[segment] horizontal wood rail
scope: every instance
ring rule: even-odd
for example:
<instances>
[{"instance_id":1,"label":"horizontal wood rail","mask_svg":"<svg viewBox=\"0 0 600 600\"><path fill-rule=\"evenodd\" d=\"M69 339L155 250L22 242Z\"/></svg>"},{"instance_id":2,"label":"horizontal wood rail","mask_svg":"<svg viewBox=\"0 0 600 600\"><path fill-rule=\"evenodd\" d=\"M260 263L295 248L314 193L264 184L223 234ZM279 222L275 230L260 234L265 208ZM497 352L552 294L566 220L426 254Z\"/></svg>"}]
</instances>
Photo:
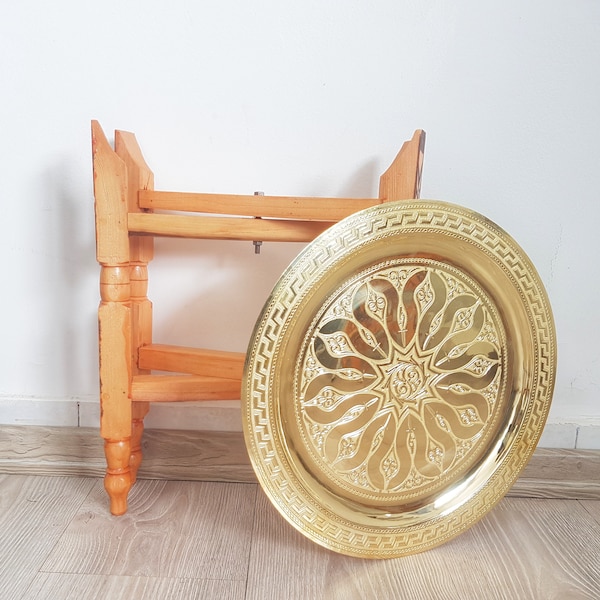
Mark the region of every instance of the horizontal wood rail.
<instances>
[{"instance_id":1,"label":"horizontal wood rail","mask_svg":"<svg viewBox=\"0 0 600 600\"><path fill-rule=\"evenodd\" d=\"M165 210L272 218L287 219L296 219L312 221L338 221L360 210L383 203L383 199L373 198L338 198L269 196L193 193L147 190L138 191L138 208L154 210Z\"/></svg>"},{"instance_id":2,"label":"horizontal wood rail","mask_svg":"<svg viewBox=\"0 0 600 600\"><path fill-rule=\"evenodd\" d=\"M226 217L210 217L148 213L128 213L128 228L131 233L145 235L188 238L250 241L257 240L273 242L309 242L331 226L332 222L322 221L307 221Z\"/></svg>"},{"instance_id":3,"label":"horizontal wood rail","mask_svg":"<svg viewBox=\"0 0 600 600\"><path fill-rule=\"evenodd\" d=\"M131 394L131 401L136 402L177 402L207 400L225 400L240 399L241 391L241 384L239 380L226 378L197 375L136 375L132 377Z\"/></svg>"},{"instance_id":4,"label":"horizontal wood rail","mask_svg":"<svg viewBox=\"0 0 600 600\"><path fill-rule=\"evenodd\" d=\"M159 344L152 344L139 348L138 359L138 365L140 369L162 371L216 377L236 380L240 386L245 358L245 353L232 352Z\"/></svg>"}]
</instances>

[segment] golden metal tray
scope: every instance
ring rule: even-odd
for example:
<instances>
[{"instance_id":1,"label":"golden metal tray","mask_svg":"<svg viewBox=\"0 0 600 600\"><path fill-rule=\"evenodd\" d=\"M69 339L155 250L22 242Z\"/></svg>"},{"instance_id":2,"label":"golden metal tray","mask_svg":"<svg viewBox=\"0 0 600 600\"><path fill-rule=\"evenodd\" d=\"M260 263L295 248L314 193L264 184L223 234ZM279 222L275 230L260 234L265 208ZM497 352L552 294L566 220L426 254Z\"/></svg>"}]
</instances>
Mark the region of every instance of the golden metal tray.
<instances>
[{"instance_id":1,"label":"golden metal tray","mask_svg":"<svg viewBox=\"0 0 600 600\"><path fill-rule=\"evenodd\" d=\"M297 529L317 543L344 554L383 559L423 551L454 537L481 518L505 495L533 453L549 411L556 369L555 332L549 301L539 277L525 253L507 233L481 215L461 207L437 201L418 200L387 203L361 211L336 224L308 245L282 275L259 317L248 349L242 388L244 432L250 457L259 481L276 508Z\"/></svg>"}]
</instances>

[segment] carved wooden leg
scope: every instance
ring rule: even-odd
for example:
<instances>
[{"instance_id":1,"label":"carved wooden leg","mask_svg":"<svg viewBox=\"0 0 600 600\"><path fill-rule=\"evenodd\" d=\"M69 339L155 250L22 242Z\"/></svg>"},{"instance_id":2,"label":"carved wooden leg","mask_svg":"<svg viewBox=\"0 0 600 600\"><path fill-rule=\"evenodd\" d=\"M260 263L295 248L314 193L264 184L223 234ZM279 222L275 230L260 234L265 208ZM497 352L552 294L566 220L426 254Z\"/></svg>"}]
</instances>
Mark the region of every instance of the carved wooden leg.
<instances>
[{"instance_id":1,"label":"carved wooden leg","mask_svg":"<svg viewBox=\"0 0 600 600\"><path fill-rule=\"evenodd\" d=\"M131 377L149 372L139 369L138 362L139 348L152 343L152 305L147 296L148 290L148 262L152 260L154 252L154 237L128 236L129 250L128 258L129 266L131 319L131 357L130 361ZM126 199L128 212L136 213L141 211L138 202L139 189L153 189L154 176L146 163L134 135L129 132L115 131L115 152L125 167L127 174L127 184L124 195ZM137 480L137 472L142 460L142 439L144 428L143 420L149 409L148 402L134 402L131 407L131 450L129 460L132 484Z\"/></svg>"},{"instance_id":2,"label":"carved wooden leg","mask_svg":"<svg viewBox=\"0 0 600 600\"><path fill-rule=\"evenodd\" d=\"M105 441L104 447L107 464L105 480L105 488L109 495L112 515L123 515L127 509L127 495L132 484L130 468L132 417L132 404L128 394L128 387L130 368L130 309L124 302L102 302L99 308L100 340L100 372L101 434ZM107 277L112 274L116 279L119 274L119 269L103 269L102 273Z\"/></svg>"},{"instance_id":3,"label":"carved wooden leg","mask_svg":"<svg viewBox=\"0 0 600 600\"><path fill-rule=\"evenodd\" d=\"M113 150L98 123L94 121L92 125L92 141L96 222L96 257L101 266L100 279L100 305L98 311L99 330L100 386L100 430L105 442L105 453L107 464L105 487L110 499L111 511L114 515L124 514L127 509L127 495L131 487L130 454L130 439L132 427L132 410L130 394L132 371L132 334L130 264L130 246L128 228L128 208L123 199L127 197L128 190L126 166Z\"/></svg>"},{"instance_id":4,"label":"carved wooden leg","mask_svg":"<svg viewBox=\"0 0 600 600\"><path fill-rule=\"evenodd\" d=\"M109 496L111 513L116 516L124 514L127 510L127 496L132 484L132 478L129 464L131 452L129 439L121 440L112 440L106 439L104 447L107 466L104 482L104 486Z\"/></svg>"},{"instance_id":5,"label":"carved wooden leg","mask_svg":"<svg viewBox=\"0 0 600 600\"><path fill-rule=\"evenodd\" d=\"M152 305L146 296L147 290L147 266L143 264L136 264L131 267L130 274L132 294L131 298L132 318L132 355L131 362L132 374L134 375L150 372L139 369L138 362L139 348L152 342ZM132 408L131 454L130 463L133 484L137 478L137 472L142 460L142 453L141 442L144 429L143 419L149 410L149 402L133 402Z\"/></svg>"},{"instance_id":6,"label":"carved wooden leg","mask_svg":"<svg viewBox=\"0 0 600 600\"><path fill-rule=\"evenodd\" d=\"M136 482L138 469L142 461L142 440L144 429L144 422L143 420L149 409L148 403L134 403L132 408L133 412L132 425L131 444L129 464L131 473L131 480L132 484Z\"/></svg>"}]
</instances>

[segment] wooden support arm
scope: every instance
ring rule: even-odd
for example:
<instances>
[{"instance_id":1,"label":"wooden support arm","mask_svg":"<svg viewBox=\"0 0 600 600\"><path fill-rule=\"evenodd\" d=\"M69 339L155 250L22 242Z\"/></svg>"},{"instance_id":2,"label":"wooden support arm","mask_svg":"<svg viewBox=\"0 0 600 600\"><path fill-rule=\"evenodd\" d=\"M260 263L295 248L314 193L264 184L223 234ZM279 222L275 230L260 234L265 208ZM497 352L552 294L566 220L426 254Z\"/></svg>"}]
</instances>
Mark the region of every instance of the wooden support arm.
<instances>
[{"instance_id":1,"label":"wooden support arm","mask_svg":"<svg viewBox=\"0 0 600 600\"><path fill-rule=\"evenodd\" d=\"M139 369L173 372L233 379L241 381L246 353L231 352L158 344L153 344L139 348Z\"/></svg>"},{"instance_id":2,"label":"wooden support arm","mask_svg":"<svg viewBox=\"0 0 600 600\"><path fill-rule=\"evenodd\" d=\"M233 379L195 375L138 375L133 377L131 392L131 401L136 402L173 402L241 399L241 381Z\"/></svg>"},{"instance_id":3,"label":"wooden support arm","mask_svg":"<svg viewBox=\"0 0 600 600\"><path fill-rule=\"evenodd\" d=\"M426 134L423 130L416 130L411 140L404 143L395 159L380 179L379 197L384 201L392 201L410 199L419 199L421 182Z\"/></svg>"},{"instance_id":4,"label":"wooden support arm","mask_svg":"<svg viewBox=\"0 0 600 600\"><path fill-rule=\"evenodd\" d=\"M148 190L140 190L138 201L140 209L148 209L193 212L281 219L297 219L309 221L338 221L360 210L381 203L381 199L371 198L341 198L266 196L219 194L190 193Z\"/></svg>"},{"instance_id":5,"label":"wooden support arm","mask_svg":"<svg viewBox=\"0 0 600 600\"><path fill-rule=\"evenodd\" d=\"M245 217L212 217L147 213L130 213L128 217L128 226L131 233L143 235L204 239L263 241L310 242L333 224L329 221L307 221L268 219L256 219Z\"/></svg>"}]
</instances>

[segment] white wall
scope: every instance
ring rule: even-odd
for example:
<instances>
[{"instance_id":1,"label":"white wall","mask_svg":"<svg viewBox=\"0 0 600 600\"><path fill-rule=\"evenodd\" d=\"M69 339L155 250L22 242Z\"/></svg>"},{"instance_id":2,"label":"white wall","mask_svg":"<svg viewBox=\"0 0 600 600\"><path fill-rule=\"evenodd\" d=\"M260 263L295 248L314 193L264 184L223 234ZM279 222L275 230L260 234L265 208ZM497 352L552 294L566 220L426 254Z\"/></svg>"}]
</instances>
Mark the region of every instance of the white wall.
<instances>
[{"instance_id":1,"label":"white wall","mask_svg":"<svg viewBox=\"0 0 600 600\"><path fill-rule=\"evenodd\" d=\"M98 118L109 135L117 127L135 131L160 189L293 195L377 195L378 177L416 127L428 133L422 196L459 203L486 214L512 234L531 257L547 287L554 310L559 342L559 370L549 428L562 445L600 447L600 407L598 235L600 224L600 4L591 0L557 1L398 0L314 1L123 1L35 0L0 4L0 79L2 83L0 163L0 259L2 263L2 343L0 347L0 423L97 424L97 371L96 320L98 267L95 263L89 121ZM162 241L152 271L151 295L156 304L156 340L244 350L254 321L271 286L299 247L264 244L261 256L254 256L251 244ZM207 408L208 426L238 428L238 404L229 402L225 409ZM191 422L181 406L154 408L149 424Z\"/></svg>"}]
</instances>

